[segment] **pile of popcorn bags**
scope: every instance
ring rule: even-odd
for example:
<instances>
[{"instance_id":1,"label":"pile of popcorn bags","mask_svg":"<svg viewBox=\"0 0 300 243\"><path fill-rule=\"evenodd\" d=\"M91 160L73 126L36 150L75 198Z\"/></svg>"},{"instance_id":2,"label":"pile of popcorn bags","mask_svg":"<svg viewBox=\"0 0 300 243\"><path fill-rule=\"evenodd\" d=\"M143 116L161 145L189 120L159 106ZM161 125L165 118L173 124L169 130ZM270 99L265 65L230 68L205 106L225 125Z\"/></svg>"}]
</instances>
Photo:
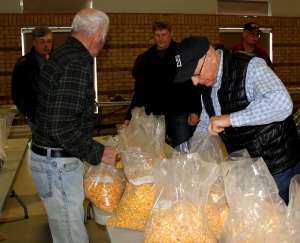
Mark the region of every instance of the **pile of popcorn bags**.
<instances>
[{"instance_id":1,"label":"pile of popcorn bags","mask_svg":"<svg viewBox=\"0 0 300 243\"><path fill-rule=\"evenodd\" d=\"M237 151L224 158L219 137L207 135L196 131L189 141L176 147L172 158L166 158L164 153L165 133L165 124L163 116L146 115L143 107L133 109L131 122L128 127L119 126L117 143L115 145L120 153L125 176L125 190L117 175L112 171L104 173L106 177L102 181L115 183L110 186L111 199L115 202L108 205L102 202L97 206L113 213L105 224L115 227L134 230L143 231L142 243L160 243L164 242L173 243L283 243L300 243L300 175L293 178L290 185L290 202L287 206L278 195L278 189L275 182L262 158L251 158L246 150ZM95 189L95 194L101 194L108 198L108 191ZM100 180L91 173L93 182Z\"/></svg>"}]
</instances>

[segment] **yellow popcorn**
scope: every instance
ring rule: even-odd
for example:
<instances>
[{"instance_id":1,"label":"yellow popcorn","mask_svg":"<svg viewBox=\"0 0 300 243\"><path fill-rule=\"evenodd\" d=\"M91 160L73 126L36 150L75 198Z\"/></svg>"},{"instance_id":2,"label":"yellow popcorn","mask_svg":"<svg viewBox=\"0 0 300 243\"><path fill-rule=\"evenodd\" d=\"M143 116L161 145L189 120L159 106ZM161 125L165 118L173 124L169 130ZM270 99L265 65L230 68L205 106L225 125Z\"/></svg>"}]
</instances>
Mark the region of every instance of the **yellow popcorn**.
<instances>
[{"instance_id":1,"label":"yellow popcorn","mask_svg":"<svg viewBox=\"0 0 300 243\"><path fill-rule=\"evenodd\" d=\"M102 210L111 213L116 209L121 198L124 190L121 179L113 177L107 174L103 173L90 173L84 181L84 188L86 197L97 207Z\"/></svg>"},{"instance_id":2,"label":"yellow popcorn","mask_svg":"<svg viewBox=\"0 0 300 243\"><path fill-rule=\"evenodd\" d=\"M155 187L153 183L149 183L138 185L134 185L127 180L126 181L126 185L124 194L120 202L116 211L106 223L106 224L110 226L141 231L143 231L145 227L146 221L148 217L153 204L154 195Z\"/></svg>"},{"instance_id":3,"label":"yellow popcorn","mask_svg":"<svg viewBox=\"0 0 300 243\"><path fill-rule=\"evenodd\" d=\"M225 225L222 232L221 238L222 242L236 242L243 237L243 243L265 243L286 242L288 233L286 227L286 217L284 207L279 207L268 201L258 199L254 201L250 200L247 202L242 202L239 206L235 207L234 212L231 211L228 220Z\"/></svg>"},{"instance_id":4,"label":"yellow popcorn","mask_svg":"<svg viewBox=\"0 0 300 243\"><path fill-rule=\"evenodd\" d=\"M116 163L115 167L118 168L123 168L123 165L121 160L118 160Z\"/></svg>"},{"instance_id":5,"label":"yellow popcorn","mask_svg":"<svg viewBox=\"0 0 300 243\"><path fill-rule=\"evenodd\" d=\"M176 243L180 242L183 243L216 243L217 240L214 234L210 229L207 222L201 214L201 209L193 204L189 203L176 202L172 205L168 207L154 207L148 220L146 226L143 238L143 243L163 243L161 242Z\"/></svg>"},{"instance_id":6,"label":"yellow popcorn","mask_svg":"<svg viewBox=\"0 0 300 243\"><path fill-rule=\"evenodd\" d=\"M225 195L223 195L221 196L220 194L212 192L210 192L210 195L213 200L216 204L219 210L220 222L221 228L222 228L226 221L227 217L229 213L229 206L226 199Z\"/></svg>"}]
</instances>

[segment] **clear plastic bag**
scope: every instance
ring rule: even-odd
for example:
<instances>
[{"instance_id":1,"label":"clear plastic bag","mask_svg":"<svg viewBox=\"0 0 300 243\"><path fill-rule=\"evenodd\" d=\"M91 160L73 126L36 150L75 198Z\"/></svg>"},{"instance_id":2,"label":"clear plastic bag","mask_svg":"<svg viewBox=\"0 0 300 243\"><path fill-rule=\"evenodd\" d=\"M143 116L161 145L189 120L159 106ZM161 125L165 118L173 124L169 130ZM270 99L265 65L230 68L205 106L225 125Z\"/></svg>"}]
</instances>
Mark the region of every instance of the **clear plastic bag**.
<instances>
[{"instance_id":1,"label":"clear plastic bag","mask_svg":"<svg viewBox=\"0 0 300 243\"><path fill-rule=\"evenodd\" d=\"M219 224L219 213L212 199L208 200L209 196L209 191L218 173L219 167L216 163L212 163L201 161L198 153L192 153L179 156L175 156L171 159L161 159L156 161L155 170L155 183L156 187L155 194L155 202L147 221L143 237L143 243L164 242L217 242L217 238L215 232L220 231Z\"/></svg>"},{"instance_id":2,"label":"clear plastic bag","mask_svg":"<svg viewBox=\"0 0 300 243\"><path fill-rule=\"evenodd\" d=\"M191 138L186 142L175 147L175 154L177 155L198 152L201 157L201 159L207 161L221 163L219 162L224 161L224 157L223 152L221 146L220 140L218 136L210 136L206 134L196 130Z\"/></svg>"},{"instance_id":3,"label":"clear plastic bag","mask_svg":"<svg viewBox=\"0 0 300 243\"><path fill-rule=\"evenodd\" d=\"M124 193L116 210L106 224L110 226L141 231L143 231L149 214L153 204L155 187L154 181L155 161L157 157L153 154L142 152L139 147L129 147L120 154L124 165L124 172L127 179Z\"/></svg>"},{"instance_id":4,"label":"clear plastic bag","mask_svg":"<svg viewBox=\"0 0 300 243\"><path fill-rule=\"evenodd\" d=\"M87 172L84 178L84 188L86 197L97 207L102 210L111 213L113 213L117 207L122 196L124 191L124 188L122 183L122 179L117 169L111 165L103 163L99 164L101 165L91 166Z\"/></svg>"},{"instance_id":5,"label":"clear plastic bag","mask_svg":"<svg viewBox=\"0 0 300 243\"><path fill-rule=\"evenodd\" d=\"M157 159L165 157L164 151L165 133L165 125L164 116L155 116L152 114L146 115L144 107L137 107L132 110L132 119L128 127L122 125L118 127L118 148L121 152L121 160L123 164L124 172L126 179L126 183L125 190L117 209L111 217L106 223L107 225L122 228L143 231L153 203L155 187L154 181L155 161Z\"/></svg>"},{"instance_id":6,"label":"clear plastic bag","mask_svg":"<svg viewBox=\"0 0 300 243\"><path fill-rule=\"evenodd\" d=\"M132 111L132 117L130 123L127 127L125 126L120 126L118 130L119 144L119 148L121 152L127 147L140 147L142 151L147 153L156 154L160 157L164 155L165 132L165 120L164 116L156 116L152 114L146 115L144 107L135 107Z\"/></svg>"},{"instance_id":7,"label":"clear plastic bag","mask_svg":"<svg viewBox=\"0 0 300 243\"><path fill-rule=\"evenodd\" d=\"M300 241L300 174L294 176L291 180L289 190L289 200L287 216L290 237L289 239L289 243L299 243Z\"/></svg>"},{"instance_id":8,"label":"clear plastic bag","mask_svg":"<svg viewBox=\"0 0 300 243\"><path fill-rule=\"evenodd\" d=\"M286 214L287 208L285 204L278 194L278 189L274 180L262 158L249 158L247 151L239 151L229 155L227 162L221 163L225 187L226 196L230 207L229 213L221 234L219 243L251 243L266 243L270 242L275 243L288 242L289 235L286 218Z\"/></svg>"},{"instance_id":9,"label":"clear plastic bag","mask_svg":"<svg viewBox=\"0 0 300 243\"><path fill-rule=\"evenodd\" d=\"M226 221L230 210L227 200L225 192L224 181L222 176L221 175L221 170L219 175L213 184L210 190L210 195L212 199L216 204L218 208L219 212L220 220L220 224L222 228ZM219 233L218 237L218 239L220 235Z\"/></svg>"},{"instance_id":10,"label":"clear plastic bag","mask_svg":"<svg viewBox=\"0 0 300 243\"><path fill-rule=\"evenodd\" d=\"M206 161L213 164L219 164L225 160L222 149L220 140L218 136L209 136L206 134L196 130L192 137L186 142L176 147L175 150L174 156L179 156L190 153L197 153L202 161ZM209 218L213 218L214 225L216 225L219 227L214 227L212 228L218 240L221 233L221 229L225 222L229 212L229 205L228 205L225 193L224 183L220 170L210 190L210 194L208 196L207 206L211 209L213 208L215 210L208 210L214 213ZM218 216L216 217L216 212L218 212Z\"/></svg>"},{"instance_id":11,"label":"clear plastic bag","mask_svg":"<svg viewBox=\"0 0 300 243\"><path fill-rule=\"evenodd\" d=\"M289 198L288 213L288 217L292 220L296 220L300 222L300 174L296 175L291 179L289 190Z\"/></svg>"},{"instance_id":12,"label":"clear plastic bag","mask_svg":"<svg viewBox=\"0 0 300 243\"><path fill-rule=\"evenodd\" d=\"M7 138L8 138L12 123L13 120L15 115L10 109L0 109L0 169L3 164L5 160L6 156L5 149Z\"/></svg>"}]
</instances>

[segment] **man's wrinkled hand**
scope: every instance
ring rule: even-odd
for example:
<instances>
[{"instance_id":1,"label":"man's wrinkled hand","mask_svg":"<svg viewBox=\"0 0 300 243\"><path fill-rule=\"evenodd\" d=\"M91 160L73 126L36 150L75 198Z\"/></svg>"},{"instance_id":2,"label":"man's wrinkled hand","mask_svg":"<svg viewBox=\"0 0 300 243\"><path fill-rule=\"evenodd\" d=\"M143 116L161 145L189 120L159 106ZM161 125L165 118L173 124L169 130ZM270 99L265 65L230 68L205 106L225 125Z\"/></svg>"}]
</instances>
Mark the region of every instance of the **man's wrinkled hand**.
<instances>
[{"instance_id":1,"label":"man's wrinkled hand","mask_svg":"<svg viewBox=\"0 0 300 243\"><path fill-rule=\"evenodd\" d=\"M229 113L228 115L216 116L211 117L210 122L208 126L208 132L210 136L213 136L217 135L225 130L225 128L231 126L230 117Z\"/></svg>"},{"instance_id":2,"label":"man's wrinkled hand","mask_svg":"<svg viewBox=\"0 0 300 243\"><path fill-rule=\"evenodd\" d=\"M101 162L104 163L109 164L114 166L116 162L116 157L117 153L116 148L111 146L108 146L104 148L103 156L102 157Z\"/></svg>"}]
</instances>

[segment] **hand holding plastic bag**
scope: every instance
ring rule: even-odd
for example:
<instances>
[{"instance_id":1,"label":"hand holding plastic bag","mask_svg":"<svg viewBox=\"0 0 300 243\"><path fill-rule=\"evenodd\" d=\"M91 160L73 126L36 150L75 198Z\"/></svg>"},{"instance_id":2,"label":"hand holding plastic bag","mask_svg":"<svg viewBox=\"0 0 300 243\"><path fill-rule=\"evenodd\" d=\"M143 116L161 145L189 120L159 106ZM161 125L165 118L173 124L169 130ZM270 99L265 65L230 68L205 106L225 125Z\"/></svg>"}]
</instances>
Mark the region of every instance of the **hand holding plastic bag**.
<instances>
[{"instance_id":1,"label":"hand holding plastic bag","mask_svg":"<svg viewBox=\"0 0 300 243\"><path fill-rule=\"evenodd\" d=\"M186 142L175 147L175 150L177 155L189 153L198 153L200 156L202 160L206 161L219 163L222 161L224 161L224 157L223 152L221 146L220 140L218 136L210 136L206 134L196 130L191 138Z\"/></svg>"}]
</instances>

